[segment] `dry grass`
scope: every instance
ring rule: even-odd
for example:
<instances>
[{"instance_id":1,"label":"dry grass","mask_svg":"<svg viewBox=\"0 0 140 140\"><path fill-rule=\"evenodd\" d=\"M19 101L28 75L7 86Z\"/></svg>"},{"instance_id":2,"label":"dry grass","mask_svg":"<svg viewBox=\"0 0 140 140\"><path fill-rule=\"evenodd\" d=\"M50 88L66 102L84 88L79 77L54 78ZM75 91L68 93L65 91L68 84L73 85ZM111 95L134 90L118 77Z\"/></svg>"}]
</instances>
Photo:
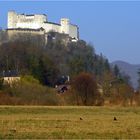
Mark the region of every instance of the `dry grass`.
<instances>
[{"instance_id":1,"label":"dry grass","mask_svg":"<svg viewBox=\"0 0 140 140\"><path fill-rule=\"evenodd\" d=\"M140 108L138 107L134 108L134 107L125 108L121 107L68 107L59 107L29 106L0 106L0 139L21 139L19 138L26 139L55 139L53 138L62 139L68 139L66 138L73 139L101 138L110 139L108 138L115 139L127 139L131 138L140 139ZM113 121L114 115L117 119L117 121ZM82 120L79 119L82 118Z\"/></svg>"}]
</instances>

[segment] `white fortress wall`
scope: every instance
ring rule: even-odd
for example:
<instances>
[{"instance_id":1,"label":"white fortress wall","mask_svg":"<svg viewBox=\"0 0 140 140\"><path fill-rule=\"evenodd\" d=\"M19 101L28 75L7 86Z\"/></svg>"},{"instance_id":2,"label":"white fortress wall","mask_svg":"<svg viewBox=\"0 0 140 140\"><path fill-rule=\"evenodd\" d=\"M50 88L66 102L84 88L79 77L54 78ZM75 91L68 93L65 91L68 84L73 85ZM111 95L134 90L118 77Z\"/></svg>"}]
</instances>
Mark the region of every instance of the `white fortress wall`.
<instances>
[{"instance_id":1,"label":"white fortress wall","mask_svg":"<svg viewBox=\"0 0 140 140\"><path fill-rule=\"evenodd\" d=\"M47 20L45 15L18 15L18 18L16 26L18 28L24 28L37 29L42 27L44 22L48 21Z\"/></svg>"},{"instance_id":2,"label":"white fortress wall","mask_svg":"<svg viewBox=\"0 0 140 140\"><path fill-rule=\"evenodd\" d=\"M21 22L17 23L17 28L27 28L36 29L40 28L39 24L37 23L30 23L24 22Z\"/></svg>"},{"instance_id":3,"label":"white fortress wall","mask_svg":"<svg viewBox=\"0 0 140 140\"><path fill-rule=\"evenodd\" d=\"M46 33L52 31L61 33L60 32L60 27L62 27L58 24L56 24L47 22L45 23L44 23L42 27L44 28Z\"/></svg>"},{"instance_id":4,"label":"white fortress wall","mask_svg":"<svg viewBox=\"0 0 140 140\"><path fill-rule=\"evenodd\" d=\"M69 36L71 36L71 37L76 39L77 41L78 39L78 27L75 25L70 24L69 27Z\"/></svg>"},{"instance_id":5,"label":"white fortress wall","mask_svg":"<svg viewBox=\"0 0 140 140\"><path fill-rule=\"evenodd\" d=\"M47 16L45 15L41 15L37 14L35 15L31 15L17 14L17 13L13 11L9 11L11 12L8 12L8 28L27 28L36 29L41 28L43 23L46 22L47 22Z\"/></svg>"}]
</instances>

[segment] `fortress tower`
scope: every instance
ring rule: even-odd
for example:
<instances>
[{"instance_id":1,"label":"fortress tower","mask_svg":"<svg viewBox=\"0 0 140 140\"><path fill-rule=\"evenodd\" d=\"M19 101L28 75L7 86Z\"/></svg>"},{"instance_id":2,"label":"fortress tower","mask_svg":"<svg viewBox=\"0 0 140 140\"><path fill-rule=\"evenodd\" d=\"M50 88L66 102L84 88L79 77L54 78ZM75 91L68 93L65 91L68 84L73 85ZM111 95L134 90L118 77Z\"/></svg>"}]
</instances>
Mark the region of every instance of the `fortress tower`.
<instances>
[{"instance_id":1,"label":"fortress tower","mask_svg":"<svg viewBox=\"0 0 140 140\"><path fill-rule=\"evenodd\" d=\"M8 14L8 28L16 28L17 19L17 15L15 11L9 11Z\"/></svg>"},{"instance_id":2,"label":"fortress tower","mask_svg":"<svg viewBox=\"0 0 140 140\"><path fill-rule=\"evenodd\" d=\"M60 25L61 23L61 33L69 34L69 23L70 25L69 19L65 18L61 18Z\"/></svg>"}]
</instances>

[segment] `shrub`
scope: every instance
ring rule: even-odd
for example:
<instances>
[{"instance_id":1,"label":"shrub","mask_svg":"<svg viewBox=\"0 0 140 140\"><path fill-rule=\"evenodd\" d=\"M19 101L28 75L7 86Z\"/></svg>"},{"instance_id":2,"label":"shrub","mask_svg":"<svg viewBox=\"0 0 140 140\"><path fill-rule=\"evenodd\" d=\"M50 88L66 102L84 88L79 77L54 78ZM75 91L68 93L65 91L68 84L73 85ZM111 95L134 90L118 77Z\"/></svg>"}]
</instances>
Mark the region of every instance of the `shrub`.
<instances>
[{"instance_id":1,"label":"shrub","mask_svg":"<svg viewBox=\"0 0 140 140\"><path fill-rule=\"evenodd\" d=\"M21 104L26 105L59 105L59 97L56 93L55 95L54 89L50 88L46 86L41 85L38 80L37 80L31 76L27 76L27 75L23 77L21 77L21 81L17 84L15 86L9 87L9 89L7 88L6 90L9 94L11 97L15 97L19 99L20 99L21 103Z\"/></svg>"}]
</instances>

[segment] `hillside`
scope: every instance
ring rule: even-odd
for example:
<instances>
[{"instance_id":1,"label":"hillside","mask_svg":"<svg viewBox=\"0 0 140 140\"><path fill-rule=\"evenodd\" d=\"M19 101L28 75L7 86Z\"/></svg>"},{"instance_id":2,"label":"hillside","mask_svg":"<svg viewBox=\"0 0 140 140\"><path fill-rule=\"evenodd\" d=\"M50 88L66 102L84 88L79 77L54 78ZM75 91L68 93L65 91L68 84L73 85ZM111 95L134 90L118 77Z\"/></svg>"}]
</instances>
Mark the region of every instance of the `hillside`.
<instances>
[{"instance_id":1,"label":"hillside","mask_svg":"<svg viewBox=\"0 0 140 140\"><path fill-rule=\"evenodd\" d=\"M138 85L138 81L137 83L138 79L138 75L137 74L139 68L140 70L140 64L130 64L126 62L122 61L115 61L110 64L113 65L113 66L116 65L120 68L121 73L124 73L130 76L133 87L136 89Z\"/></svg>"},{"instance_id":2,"label":"hillside","mask_svg":"<svg viewBox=\"0 0 140 140\"><path fill-rule=\"evenodd\" d=\"M0 87L1 91L0 96L0 104L5 105L14 105L18 104L27 105L31 104L34 105L92 105L103 105L106 100L109 104L124 105L129 105L132 97L133 90L129 85L125 83L125 78L120 82L116 74L112 72L110 65L106 57L101 54L99 55L95 53L94 47L83 40L80 40L76 42L63 43L63 40L50 40L44 45L42 38L37 36L33 37L29 34L27 37L24 33L23 38L19 35L16 40L9 40L8 42L0 44L0 63L1 81ZM8 71L13 71L16 70L21 77L19 84L10 88L8 84L4 85L3 83L4 73ZM59 85L63 85L64 84L70 84L71 88L76 90L68 90L64 96L58 96L57 91L53 88ZM103 89L98 92L98 88L96 84L99 83ZM64 77L70 77L70 83L64 83L67 79ZM136 96L135 101L137 105L140 102ZM112 80L115 81L112 86ZM35 81L35 83L32 82Z\"/></svg>"}]
</instances>

